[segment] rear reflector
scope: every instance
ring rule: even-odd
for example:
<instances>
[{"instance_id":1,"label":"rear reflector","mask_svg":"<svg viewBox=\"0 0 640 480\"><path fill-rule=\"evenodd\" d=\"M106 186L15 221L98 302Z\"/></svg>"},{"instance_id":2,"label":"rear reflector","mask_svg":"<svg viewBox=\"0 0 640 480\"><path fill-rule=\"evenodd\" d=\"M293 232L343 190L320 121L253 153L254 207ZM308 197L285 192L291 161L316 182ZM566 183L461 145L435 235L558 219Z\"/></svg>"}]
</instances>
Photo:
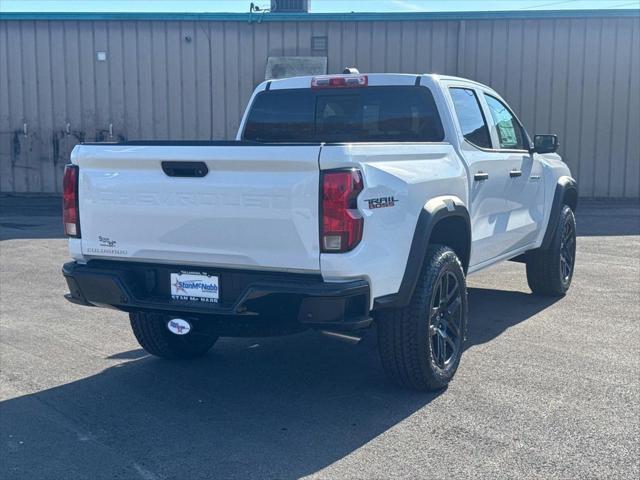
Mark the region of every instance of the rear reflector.
<instances>
[{"instance_id":1,"label":"rear reflector","mask_svg":"<svg viewBox=\"0 0 640 480\"><path fill-rule=\"evenodd\" d=\"M65 166L63 181L63 217L64 231L67 236L80 238L80 226L78 200L78 166L69 164Z\"/></svg>"},{"instance_id":2,"label":"rear reflector","mask_svg":"<svg viewBox=\"0 0 640 480\"><path fill-rule=\"evenodd\" d=\"M324 172L322 176L322 198L321 239L321 251L329 253L339 253L351 250L356 247L362 238L364 221L357 207L357 196L363 189L363 183L361 173L357 170L337 170Z\"/></svg>"},{"instance_id":3,"label":"rear reflector","mask_svg":"<svg viewBox=\"0 0 640 480\"><path fill-rule=\"evenodd\" d=\"M366 87L368 84L368 79L367 75L361 75L357 74L356 75L324 76L312 77L311 88L315 89L328 88L345 88Z\"/></svg>"}]
</instances>

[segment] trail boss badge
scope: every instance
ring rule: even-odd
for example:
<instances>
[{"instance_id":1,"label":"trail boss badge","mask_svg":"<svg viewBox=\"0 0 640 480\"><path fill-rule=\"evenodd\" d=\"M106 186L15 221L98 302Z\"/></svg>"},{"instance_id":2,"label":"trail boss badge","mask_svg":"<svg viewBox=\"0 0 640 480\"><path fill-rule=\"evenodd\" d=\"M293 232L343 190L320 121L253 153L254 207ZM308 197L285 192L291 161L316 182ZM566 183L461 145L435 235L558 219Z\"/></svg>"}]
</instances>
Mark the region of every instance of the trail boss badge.
<instances>
[{"instance_id":1,"label":"trail boss badge","mask_svg":"<svg viewBox=\"0 0 640 480\"><path fill-rule=\"evenodd\" d=\"M369 199L364 200L368 202L368 209L375 209L389 207L393 207L399 201L393 196L386 197L382 197Z\"/></svg>"}]
</instances>

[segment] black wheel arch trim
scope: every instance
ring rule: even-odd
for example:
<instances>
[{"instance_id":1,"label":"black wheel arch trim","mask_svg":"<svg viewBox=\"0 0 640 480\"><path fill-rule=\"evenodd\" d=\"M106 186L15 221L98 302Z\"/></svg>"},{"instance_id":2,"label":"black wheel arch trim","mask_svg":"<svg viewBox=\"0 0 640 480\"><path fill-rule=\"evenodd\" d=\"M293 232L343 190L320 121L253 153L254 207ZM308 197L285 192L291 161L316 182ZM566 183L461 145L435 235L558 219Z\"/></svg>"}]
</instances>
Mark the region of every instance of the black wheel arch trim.
<instances>
[{"instance_id":1,"label":"black wheel arch trim","mask_svg":"<svg viewBox=\"0 0 640 480\"><path fill-rule=\"evenodd\" d=\"M576 180L568 176L561 176L558 180L555 190L546 231L540 249L547 249L550 245L554 236L562 210L563 205L567 204L575 212L577 208L578 196L578 188Z\"/></svg>"},{"instance_id":2,"label":"black wheel arch trim","mask_svg":"<svg viewBox=\"0 0 640 480\"><path fill-rule=\"evenodd\" d=\"M466 247L466 251L460 259L462 263L465 274L468 268L471 244L471 235L470 216L466 206L458 197L452 196L435 197L425 204L419 215L412 241L402 281L398 293L379 297L374 300L374 309L405 307L410 301L416 286L426 254L428 248L431 243L432 234L437 224L446 218L462 218L465 223L466 237L463 241Z\"/></svg>"}]
</instances>

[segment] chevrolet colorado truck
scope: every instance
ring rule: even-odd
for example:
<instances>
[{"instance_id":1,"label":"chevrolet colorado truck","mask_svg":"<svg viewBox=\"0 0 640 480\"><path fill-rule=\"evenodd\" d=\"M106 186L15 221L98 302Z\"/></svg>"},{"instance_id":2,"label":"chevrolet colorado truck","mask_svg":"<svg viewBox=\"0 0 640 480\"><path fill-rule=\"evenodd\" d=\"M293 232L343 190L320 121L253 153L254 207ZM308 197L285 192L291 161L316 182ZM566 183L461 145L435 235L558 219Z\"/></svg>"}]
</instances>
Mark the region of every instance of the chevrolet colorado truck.
<instances>
[{"instance_id":1,"label":"chevrolet colorado truck","mask_svg":"<svg viewBox=\"0 0 640 480\"><path fill-rule=\"evenodd\" d=\"M254 90L235 141L132 141L115 144L82 144L75 147L64 173L63 222L73 260L62 267L70 292L65 298L79 305L114 308L129 313L133 333L142 347L151 354L173 360L203 356L221 336L255 336L291 333L310 328L355 339L374 324L384 371L403 386L419 390L443 389L454 375L462 356L468 320L466 276L505 260L525 262L528 284L535 294L563 296L570 286L575 262L577 185L557 153L558 141L556 135L535 135L533 142L505 100L488 86L454 76L353 73L266 81Z\"/></svg>"}]
</instances>

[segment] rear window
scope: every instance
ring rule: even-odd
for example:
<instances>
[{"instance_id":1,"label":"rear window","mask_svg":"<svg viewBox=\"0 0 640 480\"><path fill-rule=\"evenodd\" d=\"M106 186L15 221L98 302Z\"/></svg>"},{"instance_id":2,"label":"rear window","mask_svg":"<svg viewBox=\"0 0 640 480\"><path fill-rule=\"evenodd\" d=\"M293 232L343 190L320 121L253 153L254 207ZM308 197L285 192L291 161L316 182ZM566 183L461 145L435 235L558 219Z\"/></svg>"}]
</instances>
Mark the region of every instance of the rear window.
<instances>
[{"instance_id":1,"label":"rear window","mask_svg":"<svg viewBox=\"0 0 640 480\"><path fill-rule=\"evenodd\" d=\"M290 142L436 142L444 140L444 130L432 94L428 88L412 86L384 86L335 90L292 89L263 91L257 95L249 113L242 139L265 143Z\"/></svg>"}]
</instances>

